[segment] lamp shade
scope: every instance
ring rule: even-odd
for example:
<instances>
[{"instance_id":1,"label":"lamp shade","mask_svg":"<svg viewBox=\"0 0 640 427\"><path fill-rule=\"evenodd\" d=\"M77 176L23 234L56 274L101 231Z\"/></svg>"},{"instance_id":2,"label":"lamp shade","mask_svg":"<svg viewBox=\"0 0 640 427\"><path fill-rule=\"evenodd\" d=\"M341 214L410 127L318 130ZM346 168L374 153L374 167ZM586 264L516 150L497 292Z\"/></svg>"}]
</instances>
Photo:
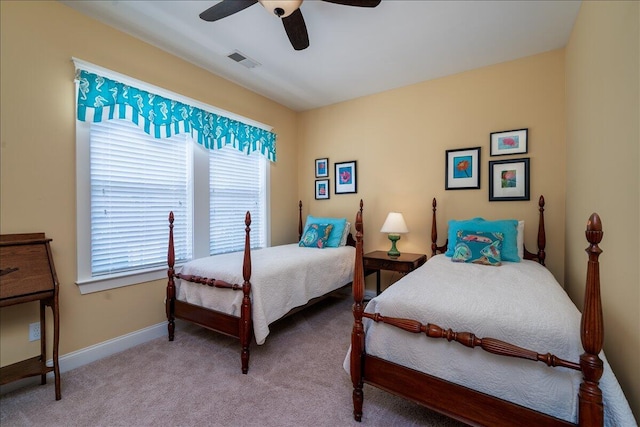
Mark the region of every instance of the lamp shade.
<instances>
[{"instance_id":1,"label":"lamp shade","mask_svg":"<svg viewBox=\"0 0 640 427\"><path fill-rule=\"evenodd\" d=\"M409 232L408 228L404 219L402 213L396 212L390 212L387 217L380 231L380 232L384 233L395 234L403 234Z\"/></svg>"}]
</instances>

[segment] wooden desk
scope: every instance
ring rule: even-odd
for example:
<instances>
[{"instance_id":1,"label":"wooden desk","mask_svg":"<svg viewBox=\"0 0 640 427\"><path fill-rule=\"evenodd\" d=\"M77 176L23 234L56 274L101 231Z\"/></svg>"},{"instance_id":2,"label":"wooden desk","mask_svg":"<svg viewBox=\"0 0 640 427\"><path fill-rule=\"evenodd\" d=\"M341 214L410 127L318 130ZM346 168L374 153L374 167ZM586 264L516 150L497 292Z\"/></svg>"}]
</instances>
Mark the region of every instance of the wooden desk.
<instances>
[{"instance_id":1,"label":"wooden desk","mask_svg":"<svg viewBox=\"0 0 640 427\"><path fill-rule=\"evenodd\" d=\"M46 374L53 371L55 376L55 390L56 400L61 400L60 383L60 374L58 360L59 328L58 283L49 244L52 239L46 238L44 233L0 235L0 307L35 301L39 301L40 305L41 350L40 355L0 368L0 385L25 378L40 375L42 385L46 384ZM46 335L45 306L51 306L53 313L54 330L53 349L53 367L46 366Z\"/></svg>"},{"instance_id":2,"label":"wooden desk","mask_svg":"<svg viewBox=\"0 0 640 427\"><path fill-rule=\"evenodd\" d=\"M377 273L376 282L376 291L379 296L380 292L380 270L386 270L395 271L404 274L410 272L424 264L427 259L426 254L402 253L399 257L395 258L389 257L386 251L374 251L363 255L363 260L365 275L369 274L375 271Z\"/></svg>"}]
</instances>

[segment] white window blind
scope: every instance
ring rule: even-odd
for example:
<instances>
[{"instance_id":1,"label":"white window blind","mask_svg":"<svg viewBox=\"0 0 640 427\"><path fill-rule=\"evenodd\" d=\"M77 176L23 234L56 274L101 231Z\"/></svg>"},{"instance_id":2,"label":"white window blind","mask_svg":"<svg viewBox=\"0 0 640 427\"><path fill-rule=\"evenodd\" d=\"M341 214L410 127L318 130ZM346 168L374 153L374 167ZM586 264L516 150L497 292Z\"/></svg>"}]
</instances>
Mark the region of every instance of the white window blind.
<instances>
[{"instance_id":1,"label":"white window blind","mask_svg":"<svg viewBox=\"0 0 640 427\"><path fill-rule=\"evenodd\" d=\"M192 257L192 165L191 142L185 134L165 139L156 139L148 135L131 122L123 120L111 120L91 124L90 137L91 223L91 273L93 277L166 265L168 233L168 212L173 211L176 217L174 229L176 260L183 261Z\"/></svg>"},{"instance_id":2,"label":"white window blind","mask_svg":"<svg viewBox=\"0 0 640 427\"><path fill-rule=\"evenodd\" d=\"M219 150L211 151L209 157L210 225L210 254L214 254L242 250L245 242L245 228L244 219L247 211L251 212L251 248L266 247L266 235L265 231L266 215L266 173L267 159L255 153L249 156L229 146Z\"/></svg>"}]
</instances>

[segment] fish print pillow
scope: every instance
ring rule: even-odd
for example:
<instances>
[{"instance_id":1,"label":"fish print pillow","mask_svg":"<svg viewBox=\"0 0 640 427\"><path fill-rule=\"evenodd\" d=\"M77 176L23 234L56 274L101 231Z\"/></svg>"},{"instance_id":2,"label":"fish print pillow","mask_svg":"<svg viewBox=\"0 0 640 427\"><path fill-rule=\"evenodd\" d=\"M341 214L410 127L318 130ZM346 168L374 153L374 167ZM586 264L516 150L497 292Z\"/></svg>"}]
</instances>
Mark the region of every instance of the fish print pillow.
<instances>
[{"instance_id":1,"label":"fish print pillow","mask_svg":"<svg viewBox=\"0 0 640 427\"><path fill-rule=\"evenodd\" d=\"M456 237L456 242L452 259L453 262L462 262L480 264L484 265L499 266L502 264L501 259L501 251L504 238L503 233L499 232L476 231L458 230Z\"/></svg>"},{"instance_id":2,"label":"fish print pillow","mask_svg":"<svg viewBox=\"0 0 640 427\"><path fill-rule=\"evenodd\" d=\"M299 242L299 246L304 247L310 247L323 248L327 246L327 241L331 232L333 228L333 224L311 224L307 229Z\"/></svg>"}]
</instances>

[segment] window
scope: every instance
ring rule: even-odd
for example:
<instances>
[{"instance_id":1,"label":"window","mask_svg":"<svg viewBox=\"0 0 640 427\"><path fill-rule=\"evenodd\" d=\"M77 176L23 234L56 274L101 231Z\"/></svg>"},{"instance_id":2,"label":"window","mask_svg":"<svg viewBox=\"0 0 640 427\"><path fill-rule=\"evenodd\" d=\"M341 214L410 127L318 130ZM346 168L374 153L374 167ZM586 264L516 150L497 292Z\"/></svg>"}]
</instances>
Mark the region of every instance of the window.
<instances>
[{"instance_id":1,"label":"window","mask_svg":"<svg viewBox=\"0 0 640 427\"><path fill-rule=\"evenodd\" d=\"M245 232L244 220L246 211L251 211L251 248L264 247L267 243L266 211L267 203L267 159L256 154L248 155L230 147L217 150L206 150L194 143L188 135L183 134L164 139L152 138L135 125L125 120L111 120L97 123L78 122L79 134L86 134L78 144L88 146L88 168L83 168L78 157L78 181L87 181L88 197L78 192L79 245L78 282L84 293L166 277L167 244L169 227L168 212L174 211L174 240L177 264L198 257L243 249ZM90 238L81 244L84 235ZM81 217L84 229L80 231Z\"/></svg>"},{"instance_id":2,"label":"window","mask_svg":"<svg viewBox=\"0 0 640 427\"><path fill-rule=\"evenodd\" d=\"M222 148L208 149L193 141L189 132L155 139L143 130L144 124L121 119L99 121L76 121L76 132L78 276L77 281L82 294L159 279L166 277L169 226L168 215L171 210L174 214L174 240L177 265L193 258L244 249L245 211L251 211L251 248L268 246L268 160L255 151L250 155L237 149L235 145L244 146L232 136Z\"/></svg>"}]
</instances>

